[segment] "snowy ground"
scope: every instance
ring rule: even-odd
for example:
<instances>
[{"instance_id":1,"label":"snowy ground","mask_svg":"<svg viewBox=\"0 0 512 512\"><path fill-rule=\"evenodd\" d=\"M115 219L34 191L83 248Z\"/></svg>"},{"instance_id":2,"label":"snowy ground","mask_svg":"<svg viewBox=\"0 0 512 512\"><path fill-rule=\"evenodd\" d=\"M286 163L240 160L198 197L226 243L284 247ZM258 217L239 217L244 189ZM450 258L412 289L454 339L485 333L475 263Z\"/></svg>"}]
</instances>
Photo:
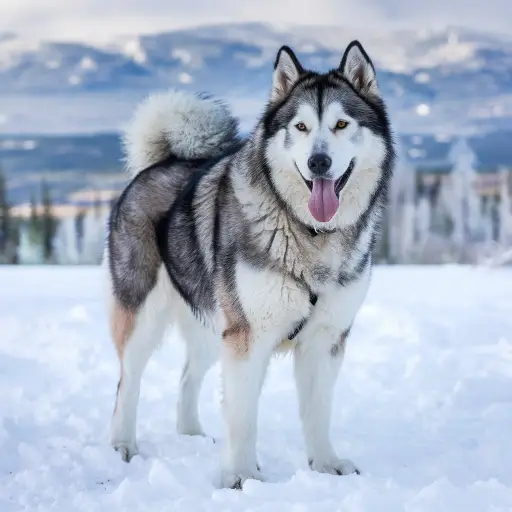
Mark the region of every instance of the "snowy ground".
<instances>
[{"instance_id":1,"label":"snowy ground","mask_svg":"<svg viewBox=\"0 0 512 512\"><path fill-rule=\"evenodd\" d=\"M208 375L201 401L203 423L208 433L218 439L216 445L209 439L180 437L174 433L176 391L182 357L181 345L171 339L149 364L141 396L139 439L142 455L126 465L108 445L108 428L118 376L116 356L108 338L98 268L0 268L0 511L153 511L272 511L281 512L362 511L455 512L512 511L512 271L450 267L438 268L377 268L370 292L352 332L342 375L338 381L332 431L339 454L353 459L362 470L362 476L337 477L309 472L301 438L290 360L274 361L261 399L259 455L267 483L248 481L243 492L216 489L213 484L224 439L219 404L218 366Z\"/></svg>"}]
</instances>

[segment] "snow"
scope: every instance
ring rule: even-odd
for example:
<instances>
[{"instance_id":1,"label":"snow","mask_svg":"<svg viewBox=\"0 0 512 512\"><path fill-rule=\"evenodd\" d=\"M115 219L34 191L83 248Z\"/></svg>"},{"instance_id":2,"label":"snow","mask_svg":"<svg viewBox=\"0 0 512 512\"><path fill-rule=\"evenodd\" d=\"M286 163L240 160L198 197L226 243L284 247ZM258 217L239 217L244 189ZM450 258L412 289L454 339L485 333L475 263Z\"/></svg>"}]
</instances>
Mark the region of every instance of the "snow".
<instances>
[{"instance_id":1,"label":"snow","mask_svg":"<svg viewBox=\"0 0 512 512\"><path fill-rule=\"evenodd\" d=\"M180 83L185 84L189 84L193 82L194 81L192 76L188 73L184 72L181 72L178 78Z\"/></svg>"},{"instance_id":2,"label":"snow","mask_svg":"<svg viewBox=\"0 0 512 512\"><path fill-rule=\"evenodd\" d=\"M193 61L193 57L189 50L179 48L175 48L171 53L172 57L181 61L182 64L188 65L192 63Z\"/></svg>"},{"instance_id":3,"label":"snow","mask_svg":"<svg viewBox=\"0 0 512 512\"><path fill-rule=\"evenodd\" d=\"M37 141L29 139L21 140L11 140L8 139L0 141L0 150L19 150L32 151L38 147Z\"/></svg>"},{"instance_id":4,"label":"snow","mask_svg":"<svg viewBox=\"0 0 512 512\"><path fill-rule=\"evenodd\" d=\"M429 115L430 111L430 106L426 104L419 104L416 109L416 113L421 116L425 116Z\"/></svg>"},{"instance_id":5,"label":"snow","mask_svg":"<svg viewBox=\"0 0 512 512\"><path fill-rule=\"evenodd\" d=\"M82 82L82 78L80 76L76 75L72 75L68 77L68 82L72 85L77 85L81 83Z\"/></svg>"},{"instance_id":6,"label":"snow","mask_svg":"<svg viewBox=\"0 0 512 512\"><path fill-rule=\"evenodd\" d=\"M98 66L96 62L91 58L86 56L80 61L79 66L82 70L87 71L93 71L98 69Z\"/></svg>"},{"instance_id":7,"label":"snow","mask_svg":"<svg viewBox=\"0 0 512 512\"><path fill-rule=\"evenodd\" d=\"M36 141L32 140L24 140L22 144L23 149L27 151L31 151L37 148L38 144Z\"/></svg>"},{"instance_id":8,"label":"snow","mask_svg":"<svg viewBox=\"0 0 512 512\"><path fill-rule=\"evenodd\" d=\"M108 444L108 425L114 401L118 367L115 352L108 338L100 270L95 267L0 267L0 508L1 512L36 511L260 511L374 511L383 512L504 511L512 508L512 444L509 439L512 422L512 270L463 267L377 267L367 299L354 325L348 345L345 364L336 389L332 428L333 440L340 454L355 461L362 470L361 476L338 477L313 473L307 469L289 357L273 361L261 400L258 456L268 483L249 481L242 492L217 489L214 485L224 438L219 403L219 366L207 376L201 400L201 415L206 432L216 439L179 437L174 430L176 391L184 354L174 332L148 365L141 394L139 440L142 456L125 465Z\"/></svg>"},{"instance_id":9,"label":"snow","mask_svg":"<svg viewBox=\"0 0 512 512\"><path fill-rule=\"evenodd\" d=\"M450 32L447 36L446 44L442 43L430 48L422 55L418 59L417 66L423 68L434 68L440 65L464 63L469 61L475 55L477 48L477 44L470 42L460 41L458 34L454 32Z\"/></svg>"},{"instance_id":10,"label":"snow","mask_svg":"<svg viewBox=\"0 0 512 512\"><path fill-rule=\"evenodd\" d=\"M20 37L17 35L13 35L0 41L0 71L4 71L14 67L19 64L22 59L24 54L38 52L44 44L36 38L29 36Z\"/></svg>"},{"instance_id":11,"label":"snow","mask_svg":"<svg viewBox=\"0 0 512 512\"><path fill-rule=\"evenodd\" d=\"M418 72L414 77L415 82L425 84L423 83L428 83L430 80L430 76L428 73L424 72Z\"/></svg>"},{"instance_id":12,"label":"snow","mask_svg":"<svg viewBox=\"0 0 512 512\"><path fill-rule=\"evenodd\" d=\"M49 69L59 69L61 66L61 62L57 60L52 60L45 62L45 66Z\"/></svg>"},{"instance_id":13,"label":"snow","mask_svg":"<svg viewBox=\"0 0 512 512\"><path fill-rule=\"evenodd\" d=\"M136 38L126 41L124 47L124 53L128 56L133 59L134 62L141 64L147 63L147 55L143 47L139 38Z\"/></svg>"}]
</instances>

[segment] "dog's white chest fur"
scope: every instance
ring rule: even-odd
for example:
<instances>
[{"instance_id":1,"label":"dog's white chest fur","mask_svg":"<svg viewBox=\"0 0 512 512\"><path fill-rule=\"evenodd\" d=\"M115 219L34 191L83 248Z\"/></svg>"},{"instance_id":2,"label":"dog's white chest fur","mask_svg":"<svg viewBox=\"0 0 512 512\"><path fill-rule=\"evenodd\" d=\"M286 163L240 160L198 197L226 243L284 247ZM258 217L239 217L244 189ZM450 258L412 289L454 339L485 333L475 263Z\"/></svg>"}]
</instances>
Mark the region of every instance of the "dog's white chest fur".
<instances>
[{"instance_id":1,"label":"dog's white chest fur","mask_svg":"<svg viewBox=\"0 0 512 512\"><path fill-rule=\"evenodd\" d=\"M348 257L343 252L340 235L335 233L327 235L310 236L304 237L303 228L296 225L282 212L277 213L270 213L261 226L255 226L261 247L267 247L270 262L277 265L281 270L297 279L306 283L317 291L336 279L340 266L340 262Z\"/></svg>"},{"instance_id":2,"label":"dog's white chest fur","mask_svg":"<svg viewBox=\"0 0 512 512\"><path fill-rule=\"evenodd\" d=\"M266 269L261 270L244 263L238 263L236 271L237 293L245 315L250 325L258 331L273 333L277 340L287 337L293 326L302 319L309 315L311 306L308 295L303 288L294 280L280 273Z\"/></svg>"}]
</instances>

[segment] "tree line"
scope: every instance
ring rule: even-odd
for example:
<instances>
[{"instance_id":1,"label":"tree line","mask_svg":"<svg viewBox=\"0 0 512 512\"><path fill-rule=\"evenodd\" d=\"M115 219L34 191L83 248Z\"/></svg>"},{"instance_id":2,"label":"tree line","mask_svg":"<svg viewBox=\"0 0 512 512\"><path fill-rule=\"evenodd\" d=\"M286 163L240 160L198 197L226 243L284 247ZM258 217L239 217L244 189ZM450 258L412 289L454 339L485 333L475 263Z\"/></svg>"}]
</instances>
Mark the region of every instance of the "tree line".
<instances>
[{"instance_id":1,"label":"tree line","mask_svg":"<svg viewBox=\"0 0 512 512\"><path fill-rule=\"evenodd\" d=\"M12 215L12 205L8 198L7 182L5 174L0 169L0 264L21 264L98 263L101 258L103 233L106 214L101 209L101 203L98 197L91 209L79 209L75 216L64 219L59 219L55 216L54 205L49 184L43 179L39 185L38 194L32 193L30 197L30 211L28 216ZM77 256L70 260L68 256L70 246L76 247Z\"/></svg>"},{"instance_id":2,"label":"tree line","mask_svg":"<svg viewBox=\"0 0 512 512\"><path fill-rule=\"evenodd\" d=\"M499 188L490 196L483 197L477 190L476 156L463 137L453 144L449 157L452 167L446 179L438 180L428 187L418 185L418 171L403 157L399 157L388 199L388 206L383 217L382 235L374 253L374 262L395 264L426 263L430 264L451 262L477 264L483 262L512 263L512 178L510 169L501 168L495 177L499 180ZM98 195L92 207L78 211L74 216L56 218L50 187L43 179L40 184L37 196L32 193L29 216L23 217L11 215L5 176L0 171L0 263L13 264L100 264L104 250L107 220L112 206L102 204Z\"/></svg>"},{"instance_id":3,"label":"tree line","mask_svg":"<svg viewBox=\"0 0 512 512\"><path fill-rule=\"evenodd\" d=\"M52 246L57 226L57 221L53 215L51 191L47 183L43 179L40 186L40 204L37 200L35 194L31 194L30 205L30 214L27 220L10 214L12 206L8 199L6 177L0 169L0 263L9 264L16 264L20 262L20 256L19 251L22 231L25 230L32 244L40 246L43 262L51 262L52 254Z\"/></svg>"}]
</instances>

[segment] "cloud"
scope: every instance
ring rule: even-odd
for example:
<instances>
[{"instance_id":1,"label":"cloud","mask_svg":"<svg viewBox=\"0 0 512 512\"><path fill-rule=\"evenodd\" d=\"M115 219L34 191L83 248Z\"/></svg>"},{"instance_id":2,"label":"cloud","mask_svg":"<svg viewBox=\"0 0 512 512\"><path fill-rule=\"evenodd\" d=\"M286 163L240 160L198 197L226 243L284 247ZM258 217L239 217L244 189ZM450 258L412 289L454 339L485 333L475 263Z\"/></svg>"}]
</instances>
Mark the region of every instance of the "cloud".
<instances>
[{"instance_id":1,"label":"cloud","mask_svg":"<svg viewBox=\"0 0 512 512\"><path fill-rule=\"evenodd\" d=\"M467 0L431 0L427 2L404 0L261 0L257 2L245 2L241 0L143 0L54 0L44 3L37 0L16 0L16 2L0 2L0 30L9 31L50 39L106 40L122 34L157 32L177 28L213 23L259 21L280 24L350 25L354 27L366 27L406 26L425 27L455 25L507 32L512 14L512 3L508 0L489 0L482 2Z\"/></svg>"}]
</instances>

